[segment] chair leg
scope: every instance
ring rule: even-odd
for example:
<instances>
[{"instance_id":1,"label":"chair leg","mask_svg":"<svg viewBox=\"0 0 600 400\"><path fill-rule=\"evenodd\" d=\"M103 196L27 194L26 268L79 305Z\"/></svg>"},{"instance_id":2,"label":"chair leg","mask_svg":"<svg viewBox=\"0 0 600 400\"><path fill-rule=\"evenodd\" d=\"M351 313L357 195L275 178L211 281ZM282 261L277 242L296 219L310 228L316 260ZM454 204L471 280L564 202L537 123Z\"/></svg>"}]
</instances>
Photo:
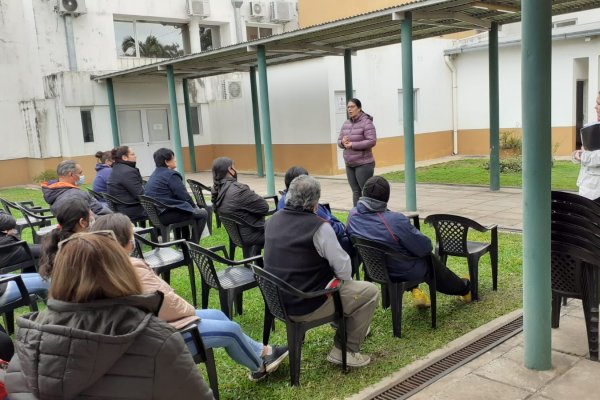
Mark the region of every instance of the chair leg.
<instances>
[{"instance_id":1,"label":"chair leg","mask_svg":"<svg viewBox=\"0 0 600 400\"><path fill-rule=\"evenodd\" d=\"M387 285L391 306L392 317L393 335L399 338L401 337L402 319L402 301L401 296L403 296L403 292L401 290L401 284L395 283Z\"/></svg>"},{"instance_id":2,"label":"chair leg","mask_svg":"<svg viewBox=\"0 0 600 400\"><path fill-rule=\"evenodd\" d=\"M437 292L436 287L434 282L430 282L428 283L429 287L430 301L431 305L430 309L431 313L431 319L432 329L436 329L437 327Z\"/></svg>"},{"instance_id":3,"label":"chair leg","mask_svg":"<svg viewBox=\"0 0 600 400\"><path fill-rule=\"evenodd\" d=\"M12 311L7 311L3 316L5 328L8 335L12 335L14 332L14 312Z\"/></svg>"},{"instance_id":4,"label":"chair leg","mask_svg":"<svg viewBox=\"0 0 600 400\"><path fill-rule=\"evenodd\" d=\"M192 303L195 309L197 308L197 293L195 275L194 269L194 265L192 260L189 260L188 267L188 271L190 279L191 292L192 298Z\"/></svg>"},{"instance_id":5,"label":"chair leg","mask_svg":"<svg viewBox=\"0 0 600 400\"><path fill-rule=\"evenodd\" d=\"M163 280L168 284L170 284L170 270L167 269L161 273Z\"/></svg>"},{"instance_id":6,"label":"chair leg","mask_svg":"<svg viewBox=\"0 0 600 400\"><path fill-rule=\"evenodd\" d=\"M206 309L208 308L209 296L211 287L203 281L205 280L201 278L201 286L202 290L201 297L202 297L201 301L201 305L202 309Z\"/></svg>"},{"instance_id":7,"label":"chair leg","mask_svg":"<svg viewBox=\"0 0 600 400\"><path fill-rule=\"evenodd\" d=\"M551 318L551 327L554 328L559 328L560 315L561 305L561 296L553 293L552 295Z\"/></svg>"},{"instance_id":8,"label":"chair leg","mask_svg":"<svg viewBox=\"0 0 600 400\"><path fill-rule=\"evenodd\" d=\"M207 374L209 378L209 382L213 393L213 397L217 400L219 399L218 382L214 357L214 353L212 348L205 349L206 357L205 366L206 364Z\"/></svg>"},{"instance_id":9,"label":"chair leg","mask_svg":"<svg viewBox=\"0 0 600 400\"><path fill-rule=\"evenodd\" d=\"M596 267L586 266L583 282L583 294L582 299L584 310L590 357L590 360L594 361L598 361L599 353L599 345L598 341L599 337L599 299L598 276L599 275Z\"/></svg>"},{"instance_id":10,"label":"chair leg","mask_svg":"<svg viewBox=\"0 0 600 400\"><path fill-rule=\"evenodd\" d=\"M234 299L235 313L238 315L242 315L243 311L243 293L241 290L240 292L236 292L235 298Z\"/></svg>"},{"instance_id":11,"label":"chair leg","mask_svg":"<svg viewBox=\"0 0 600 400\"><path fill-rule=\"evenodd\" d=\"M346 322L346 318L342 316L338 321L338 330L340 331L341 337L342 364L342 368L344 372L348 372L347 365L347 335Z\"/></svg>"},{"instance_id":12,"label":"chair leg","mask_svg":"<svg viewBox=\"0 0 600 400\"><path fill-rule=\"evenodd\" d=\"M229 300L229 295L228 291L223 290L219 290L219 296L221 308L221 311L230 319L232 318L230 305Z\"/></svg>"},{"instance_id":13,"label":"chair leg","mask_svg":"<svg viewBox=\"0 0 600 400\"><path fill-rule=\"evenodd\" d=\"M472 301L479 301L478 292L478 267L479 257L470 256L467 257L469 273L471 288L471 295Z\"/></svg>"},{"instance_id":14,"label":"chair leg","mask_svg":"<svg viewBox=\"0 0 600 400\"><path fill-rule=\"evenodd\" d=\"M301 354L302 340L303 332L300 332L300 329L294 325L287 325L287 334L289 353L290 374L291 382L291 386L298 386L299 384L300 369L301 363Z\"/></svg>"},{"instance_id":15,"label":"chair leg","mask_svg":"<svg viewBox=\"0 0 600 400\"><path fill-rule=\"evenodd\" d=\"M220 228L221 226L221 222L218 214L216 213L215 212L215 216L217 228Z\"/></svg>"},{"instance_id":16,"label":"chair leg","mask_svg":"<svg viewBox=\"0 0 600 400\"><path fill-rule=\"evenodd\" d=\"M498 269L498 249L492 246L490 249L490 256L492 272L492 276L493 290L497 291Z\"/></svg>"},{"instance_id":17,"label":"chair leg","mask_svg":"<svg viewBox=\"0 0 600 400\"><path fill-rule=\"evenodd\" d=\"M386 309L390 307L390 299L389 292L386 284L381 284L381 293L382 309Z\"/></svg>"},{"instance_id":18,"label":"chair leg","mask_svg":"<svg viewBox=\"0 0 600 400\"><path fill-rule=\"evenodd\" d=\"M271 328L272 327L274 327L275 319L268 309L266 302L265 305L264 317L263 334L263 343L264 345L268 345L270 336Z\"/></svg>"}]
</instances>

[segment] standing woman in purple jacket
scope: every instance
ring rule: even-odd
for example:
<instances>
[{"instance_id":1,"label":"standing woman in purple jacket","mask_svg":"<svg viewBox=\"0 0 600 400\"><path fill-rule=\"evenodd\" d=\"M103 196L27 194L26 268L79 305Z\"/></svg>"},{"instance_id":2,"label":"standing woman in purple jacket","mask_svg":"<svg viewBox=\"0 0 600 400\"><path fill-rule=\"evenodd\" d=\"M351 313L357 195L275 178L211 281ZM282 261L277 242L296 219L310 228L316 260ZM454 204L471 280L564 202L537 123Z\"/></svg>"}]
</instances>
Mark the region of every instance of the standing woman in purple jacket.
<instances>
[{"instance_id":1,"label":"standing woman in purple jacket","mask_svg":"<svg viewBox=\"0 0 600 400\"><path fill-rule=\"evenodd\" d=\"M362 105L359 99L353 98L347 102L347 110L349 118L342 126L337 142L338 146L344 149L343 154L346 166L347 178L353 193L353 205L356 206L364 185L367 180L374 175L375 160L372 153L372 149L376 144L376 130L373 122L373 117L362 111Z\"/></svg>"}]
</instances>

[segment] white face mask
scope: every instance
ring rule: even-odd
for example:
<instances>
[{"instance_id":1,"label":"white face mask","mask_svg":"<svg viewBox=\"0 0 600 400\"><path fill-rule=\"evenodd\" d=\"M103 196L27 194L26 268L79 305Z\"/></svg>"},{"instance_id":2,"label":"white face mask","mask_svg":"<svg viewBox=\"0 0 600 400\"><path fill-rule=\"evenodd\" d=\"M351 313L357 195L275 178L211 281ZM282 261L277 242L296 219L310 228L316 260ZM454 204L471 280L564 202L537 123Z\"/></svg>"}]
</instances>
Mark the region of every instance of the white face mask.
<instances>
[{"instance_id":1,"label":"white face mask","mask_svg":"<svg viewBox=\"0 0 600 400\"><path fill-rule=\"evenodd\" d=\"M80 175L80 177L78 181L76 183L77 186L81 186L85 181L85 175Z\"/></svg>"}]
</instances>

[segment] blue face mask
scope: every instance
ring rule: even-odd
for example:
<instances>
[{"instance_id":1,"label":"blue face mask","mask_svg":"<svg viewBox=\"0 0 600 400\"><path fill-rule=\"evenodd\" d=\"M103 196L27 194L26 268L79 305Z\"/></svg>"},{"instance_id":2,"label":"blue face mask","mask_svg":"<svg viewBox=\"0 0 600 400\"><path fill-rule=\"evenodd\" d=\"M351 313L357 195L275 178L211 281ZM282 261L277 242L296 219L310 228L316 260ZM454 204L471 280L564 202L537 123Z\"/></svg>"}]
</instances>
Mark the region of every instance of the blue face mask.
<instances>
[{"instance_id":1,"label":"blue face mask","mask_svg":"<svg viewBox=\"0 0 600 400\"><path fill-rule=\"evenodd\" d=\"M83 184L85 180L85 175L80 175L80 177L78 181L76 183L77 186L79 186Z\"/></svg>"}]
</instances>

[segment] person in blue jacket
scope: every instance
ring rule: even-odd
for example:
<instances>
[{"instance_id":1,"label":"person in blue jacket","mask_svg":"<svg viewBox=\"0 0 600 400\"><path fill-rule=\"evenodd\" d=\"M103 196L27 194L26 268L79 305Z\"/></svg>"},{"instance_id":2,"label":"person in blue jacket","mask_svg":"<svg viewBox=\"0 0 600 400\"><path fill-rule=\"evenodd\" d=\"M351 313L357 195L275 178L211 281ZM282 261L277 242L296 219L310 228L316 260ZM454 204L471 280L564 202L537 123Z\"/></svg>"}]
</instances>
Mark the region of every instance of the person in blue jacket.
<instances>
[{"instance_id":1,"label":"person in blue jacket","mask_svg":"<svg viewBox=\"0 0 600 400\"><path fill-rule=\"evenodd\" d=\"M390 196L390 186L387 180L380 176L375 176L368 179L363 188L362 194L356 206L349 213L347 221L347 230L350 236L356 236L384 244L407 256L414 257L422 257L430 253L433 249L431 240L412 225L407 217L401 213L388 210L387 206ZM462 296L463 301L470 302L470 283L468 279L460 278L443 264L437 257L433 255L433 262L435 270L437 291L445 294ZM391 280L397 282L420 280L424 278L427 272L427 266L424 260L408 261L391 261L388 265ZM413 298L413 303L419 307L426 307L430 305L430 301L426 294L417 287L410 288Z\"/></svg>"},{"instance_id":2,"label":"person in blue jacket","mask_svg":"<svg viewBox=\"0 0 600 400\"><path fill-rule=\"evenodd\" d=\"M330 210L319 202L316 213L320 217L325 220L331 225L342 248L352 257L354 250L348 235L344 224L332 214ZM287 170L284 178L284 182L286 187L281 193L281 196L277 205L277 210L285 209L285 203L287 192L292 181L297 177L301 175L309 175L308 171L303 166L293 166Z\"/></svg>"},{"instance_id":3,"label":"person in blue jacket","mask_svg":"<svg viewBox=\"0 0 600 400\"><path fill-rule=\"evenodd\" d=\"M166 225L178 222L194 219L193 232L191 238L193 242L198 243L207 221L207 210L198 208L187 191L180 173L175 170L177 164L175 156L172 150L165 148L159 148L153 155L156 167L149 179L145 187L145 195L172 207L164 210L159 215L159 219L161 223ZM188 235L184 231L184 237Z\"/></svg>"}]
</instances>

